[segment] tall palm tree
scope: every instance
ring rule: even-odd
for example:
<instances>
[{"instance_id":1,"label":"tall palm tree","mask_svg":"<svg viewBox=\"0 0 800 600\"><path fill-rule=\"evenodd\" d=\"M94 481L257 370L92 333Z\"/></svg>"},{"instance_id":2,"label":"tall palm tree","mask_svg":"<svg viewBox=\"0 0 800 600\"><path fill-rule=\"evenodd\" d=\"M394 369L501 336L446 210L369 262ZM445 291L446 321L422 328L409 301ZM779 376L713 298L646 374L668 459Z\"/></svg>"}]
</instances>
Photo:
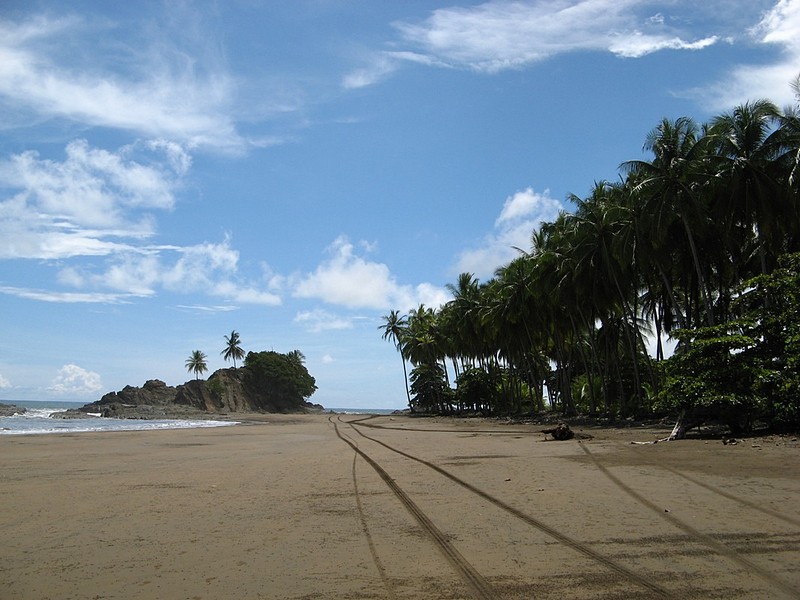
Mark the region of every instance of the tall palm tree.
<instances>
[{"instance_id":1,"label":"tall palm tree","mask_svg":"<svg viewBox=\"0 0 800 600\"><path fill-rule=\"evenodd\" d=\"M784 187L779 183L776 158L781 154L781 131L775 127L780 113L775 105L765 99L739 105L732 111L714 119L709 130L714 146L713 166L715 175L717 214L719 221L724 224L723 235L735 228L743 229L745 233L755 232L761 272L767 272L767 252L773 255L780 253L780 242L783 238L783 226L790 212ZM741 236L735 236L732 246L741 246Z\"/></svg>"},{"instance_id":2,"label":"tall palm tree","mask_svg":"<svg viewBox=\"0 0 800 600\"><path fill-rule=\"evenodd\" d=\"M231 332L230 336L224 336L226 341L226 347L221 353L226 361L231 360L231 358L236 369L236 359L242 360L245 355L241 347L241 344L239 334L235 330Z\"/></svg>"},{"instance_id":3,"label":"tall palm tree","mask_svg":"<svg viewBox=\"0 0 800 600\"><path fill-rule=\"evenodd\" d=\"M400 354L403 368L405 388L409 407L411 407L411 400L408 382L408 377L406 363L406 354L403 346L403 342L407 329L407 318L400 315L397 310L391 310L389 315L383 315L384 324L377 328L383 330L382 339L387 340L391 340Z\"/></svg>"},{"instance_id":4,"label":"tall palm tree","mask_svg":"<svg viewBox=\"0 0 800 600\"><path fill-rule=\"evenodd\" d=\"M199 379L199 375L208 370L207 363L207 358L206 354L199 350L194 350L186 361L185 365L188 371L194 373L197 379Z\"/></svg>"},{"instance_id":5,"label":"tall palm tree","mask_svg":"<svg viewBox=\"0 0 800 600\"><path fill-rule=\"evenodd\" d=\"M703 192L711 176L708 172L708 151L710 137L705 135L691 118L682 117L673 121L665 119L647 135L644 148L654 153L651 161L639 160L627 161L620 166L629 175L633 193L646 205L642 213L649 215L650 221L649 233L656 242L661 244L675 221L679 222L683 229L691 252L691 256L697 278L697 287L704 306L705 317L709 325L714 325L714 315L707 275L704 271L698 247L698 235L709 226L708 207Z\"/></svg>"}]
</instances>

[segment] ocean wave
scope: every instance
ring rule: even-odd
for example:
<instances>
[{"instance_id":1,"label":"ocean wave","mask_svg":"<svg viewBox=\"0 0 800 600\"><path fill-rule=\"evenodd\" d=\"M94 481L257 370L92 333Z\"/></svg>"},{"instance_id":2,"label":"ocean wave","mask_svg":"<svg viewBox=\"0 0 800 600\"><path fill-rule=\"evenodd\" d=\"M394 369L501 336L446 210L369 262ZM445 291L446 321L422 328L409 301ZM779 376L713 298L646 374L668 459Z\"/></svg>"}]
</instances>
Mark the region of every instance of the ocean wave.
<instances>
[{"instance_id":1,"label":"ocean wave","mask_svg":"<svg viewBox=\"0 0 800 600\"><path fill-rule=\"evenodd\" d=\"M46 412L37 410L21 415L0 418L0 435L33 435L67 433L81 433L111 431L137 431L218 427L234 425L240 423L235 421L191 420L137 420L115 419L97 417L72 420L53 419L46 415L30 415L30 413Z\"/></svg>"}]
</instances>

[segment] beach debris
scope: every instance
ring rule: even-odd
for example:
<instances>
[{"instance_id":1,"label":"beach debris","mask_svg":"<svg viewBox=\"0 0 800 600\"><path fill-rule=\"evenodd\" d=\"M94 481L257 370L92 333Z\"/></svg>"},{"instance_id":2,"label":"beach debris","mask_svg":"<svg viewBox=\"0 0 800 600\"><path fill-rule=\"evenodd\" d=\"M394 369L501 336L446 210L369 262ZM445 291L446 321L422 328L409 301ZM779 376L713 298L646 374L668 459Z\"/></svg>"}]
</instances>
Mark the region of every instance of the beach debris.
<instances>
[{"instance_id":1,"label":"beach debris","mask_svg":"<svg viewBox=\"0 0 800 600\"><path fill-rule=\"evenodd\" d=\"M545 434L545 441L548 435L552 436L553 439L560 441L569 440L574 437L574 433L566 423L560 423L554 428L541 430L541 433Z\"/></svg>"}]
</instances>

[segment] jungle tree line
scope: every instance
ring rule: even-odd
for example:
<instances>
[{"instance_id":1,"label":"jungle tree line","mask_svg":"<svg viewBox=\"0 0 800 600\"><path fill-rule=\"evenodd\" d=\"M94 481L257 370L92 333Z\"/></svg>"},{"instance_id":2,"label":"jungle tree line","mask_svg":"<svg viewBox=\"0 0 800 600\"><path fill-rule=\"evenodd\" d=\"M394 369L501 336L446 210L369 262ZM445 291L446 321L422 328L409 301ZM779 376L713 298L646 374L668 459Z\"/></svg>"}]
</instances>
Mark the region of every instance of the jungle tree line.
<instances>
[{"instance_id":1,"label":"jungle tree line","mask_svg":"<svg viewBox=\"0 0 800 600\"><path fill-rule=\"evenodd\" d=\"M551 406L568 414L579 412L625 417L703 406L718 412L749 403L774 403L775 393L783 394L783 420L797 423L800 385L786 365L797 366L800 337L798 261L787 256L800 250L800 76L793 83L797 103L782 110L767 100L750 101L701 125L690 118L663 119L644 139L647 158L622 162L618 180L596 182L586 197L569 197L576 208L533 231L530 249L497 270L493 278L483 282L464 272L448 287L454 298L438 309L421 306L402 316L397 310L383 317L382 336L394 343L404 363L412 367L406 379L409 405L414 410L436 412L475 411L490 414L545 410L545 392ZM731 359L753 366L750 379L735 383L738 391L729 396L707 386L687 391L679 383L708 380L709 373L697 371L698 364L717 372L731 367ZM680 341L674 357L666 361L660 339L666 334ZM747 418L776 416L774 405ZM647 340L656 340L655 357L647 352Z\"/></svg>"}]
</instances>

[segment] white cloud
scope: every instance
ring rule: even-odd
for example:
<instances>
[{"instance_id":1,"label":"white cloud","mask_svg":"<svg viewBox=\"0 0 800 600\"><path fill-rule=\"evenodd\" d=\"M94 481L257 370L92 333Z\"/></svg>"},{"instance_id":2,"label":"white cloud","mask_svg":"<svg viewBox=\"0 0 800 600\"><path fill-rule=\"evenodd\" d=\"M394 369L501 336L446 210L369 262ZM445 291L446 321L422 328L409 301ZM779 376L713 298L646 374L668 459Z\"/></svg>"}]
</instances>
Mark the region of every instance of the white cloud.
<instances>
[{"instance_id":1,"label":"white cloud","mask_svg":"<svg viewBox=\"0 0 800 600\"><path fill-rule=\"evenodd\" d=\"M237 306L227 305L216 305L212 306L200 305L177 305L177 308L204 313L205 312L215 313L222 312L231 312L239 309Z\"/></svg>"},{"instance_id":2,"label":"white cloud","mask_svg":"<svg viewBox=\"0 0 800 600\"><path fill-rule=\"evenodd\" d=\"M616 55L629 58L638 58L662 50L700 50L715 44L719 39L716 35L692 42L687 42L677 37L648 36L638 32L634 32L610 43L609 50Z\"/></svg>"},{"instance_id":3,"label":"white cloud","mask_svg":"<svg viewBox=\"0 0 800 600\"><path fill-rule=\"evenodd\" d=\"M427 66L450 67L447 63L430 56L416 52L404 51L388 51L375 54L367 59L368 66L356 70L346 75L342 81L342 86L346 89L356 89L373 85L382 81L408 63L415 63Z\"/></svg>"},{"instance_id":4,"label":"white cloud","mask_svg":"<svg viewBox=\"0 0 800 600\"><path fill-rule=\"evenodd\" d=\"M60 284L80 291L70 292L4 287L0 292L25 298L51 302L90 302L115 303L155 294L159 288L180 293L200 292L230 301L249 304L278 305L281 298L257 284L240 280L237 271L239 256L227 237L222 243L203 243L186 246L152 246L144 243L157 230L153 211L171 210L175 203L175 193L191 165L191 158L181 145L161 139L133 143L114 152L91 147L85 140L72 141L66 148L66 158L62 161L42 158L34 152L22 153L0 162L0 186L11 191L12 195L0 200L0 259L41 259L62 262L57 276ZM81 257L106 257L103 262L74 262Z\"/></svg>"},{"instance_id":5,"label":"white cloud","mask_svg":"<svg viewBox=\"0 0 800 600\"><path fill-rule=\"evenodd\" d=\"M310 332L317 333L322 331L335 330L351 329L353 325L352 319L342 317L333 314L321 309L299 312L293 321L303 326Z\"/></svg>"},{"instance_id":6,"label":"white cloud","mask_svg":"<svg viewBox=\"0 0 800 600\"><path fill-rule=\"evenodd\" d=\"M385 53L379 53L372 58L369 66L354 71L348 74L343 78L342 85L345 89L356 89L369 86L377 83L381 81L400 67L401 63L390 55Z\"/></svg>"},{"instance_id":7,"label":"white cloud","mask_svg":"<svg viewBox=\"0 0 800 600\"><path fill-rule=\"evenodd\" d=\"M239 280L238 273L239 252L231 247L228 237L221 243L205 243L184 247L146 247L134 252L121 253L109 259L107 268L98 272L67 266L58 274L61 284L100 289L110 289L123 296L151 296L156 294L159 288L182 294L198 292L241 304L276 305L281 303L280 296L249 282Z\"/></svg>"},{"instance_id":8,"label":"white cloud","mask_svg":"<svg viewBox=\"0 0 800 600\"><path fill-rule=\"evenodd\" d=\"M500 214L495 222L493 231L487 234L479 246L463 251L457 260L456 271L473 273L477 278L487 278L492 276L497 269L520 254L515 248L526 250L530 248L532 232L543 222L553 221L563 208L562 204L549 196L549 190L537 194L531 187L506 198Z\"/></svg>"},{"instance_id":9,"label":"white cloud","mask_svg":"<svg viewBox=\"0 0 800 600\"><path fill-rule=\"evenodd\" d=\"M0 20L0 98L8 113L17 114L20 121L30 121L32 114L47 118L58 117L89 125L119 128L150 137L161 137L177 140L192 147L203 146L223 150L240 150L244 144L227 112L233 92L232 80L202 48L214 47L201 35L179 37L197 47L184 49L153 39L140 38L136 43L121 44L114 37L113 24L76 18L49 19L39 18L23 22ZM65 50L75 39L75 32L81 33L81 45ZM202 67L187 58L205 54Z\"/></svg>"},{"instance_id":10,"label":"white cloud","mask_svg":"<svg viewBox=\"0 0 800 600\"><path fill-rule=\"evenodd\" d=\"M170 210L174 204L174 193L191 160L179 146L156 141L142 152L136 145L126 146L115 152L91 147L85 140L75 140L67 145L65 159L61 161L41 158L36 152L25 152L0 161L0 187L17 192L0 201L0 258L58 259L84 255L100 256L131 249L130 245L108 240L114 238L144 239L153 234L155 226L150 210ZM174 169L166 168L159 163L164 153ZM135 153L143 154L138 162L128 157Z\"/></svg>"},{"instance_id":11,"label":"white cloud","mask_svg":"<svg viewBox=\"0 0 800 600\"><path fill-rule=\"evenodd\" d=\"M319 299L331 304L354 308L372 308L384 310L388 308L409 309L423 302L433 307L446 301L446 292L430 284L420 284L415 287L399 284L386 264L370 261L356 254L354 245L344 236L340 236L329 247L327 251L331 257L321 263L313 273L294 277L292 281L294 297Z\"/></svg>"},{"instance_id":12,"label":"white cloud","mask_svg":"<svg viewBox=\"0 0 800 600\"><path fill-rule=\"evenodd\" d=\"M325 354L321 359L323 364L331 364L336 361L335 360L330 354Z\"/></svg>"},{"instance_id":13,"label":"white cloud","mask_svg":"<svg viewBox=\"0 0 800 600\"><path fill-rule=\"evenodd\" d=\"M26 299L54 303L92 303L115 304L128 302L132 298L131 294L98 293L64 292L45 290L40 290L10 286L0 286L0 293Z\"/></svg>"},{"instance_id":14,"label":"white cloud","mask_svg":"<svg viewBox=\"0 0 800 600\"><path fill-rule=\"evenodd\" d=\"M66 364L59 371L48 391L61 395L80 395L97 392L103 388L100 375L94 372L86 370L74 364Z\"/></svg>"},{"instance_id":15,"label":"white cloud","mask_svg":"<svg viewBox=\"0 0 800 600\"><path fill-rule=\"evenodd\" d=\"M707 36L694 40L684 40L681 33L667 28L663 15L637 15L643 4L635 0L567 0L524 2L497 0L475 6L437 9L422 24L399 23L395 25L405 40L421 48L431 61L488 72L517 68L563 53L579 50L590 51L606 51L625 57L639 57L665 49L700 49L717 42L716 36Z\"/></svg>"},{"instance_id":16,"label":"white cloud","mask_svg":"<svg viewBox=\"0 0 800 600\"><path fill-rule=\"evenodd\" d=\"M1 374L0 375L0 389L6 389L11 387L11 385L10 381Z\"/></svg>"},{"instance_id":17,"label":"white cloud","mask_svg":"<svg viewBox=\"0 0 800 600\"><path fill-rule=\"evenodd\" d=\"M780 52L779 58L771 63L756 65L741 64L718 80L705 88L690 90L684 95L700 100L712 111L726 111L735 106L751 100L766 98L771 100L780 106L789 104L795 100L789 84L800 72L800 0L779 0L770 11L765 14L759 23L750 29L749 34L756 43L775 46Z\"/></svg>"}]
</instances>

